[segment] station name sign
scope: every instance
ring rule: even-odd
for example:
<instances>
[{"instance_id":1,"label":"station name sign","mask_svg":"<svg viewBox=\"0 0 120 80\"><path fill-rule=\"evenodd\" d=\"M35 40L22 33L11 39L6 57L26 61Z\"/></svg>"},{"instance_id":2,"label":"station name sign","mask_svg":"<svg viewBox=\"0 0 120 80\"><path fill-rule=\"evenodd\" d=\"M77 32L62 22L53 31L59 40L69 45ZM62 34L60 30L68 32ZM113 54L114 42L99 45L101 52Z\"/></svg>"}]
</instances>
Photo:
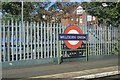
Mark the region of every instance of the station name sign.
<instances>
[{"instance_id":1,"label":"station name sign","mask_svg":"<svg viewBox=\"0 0 120 80\"><path fill-rule=\"evenodd\" d=\"M87 40L87 34L59 34L59 40Z\"/></svg>"}]
</instances>

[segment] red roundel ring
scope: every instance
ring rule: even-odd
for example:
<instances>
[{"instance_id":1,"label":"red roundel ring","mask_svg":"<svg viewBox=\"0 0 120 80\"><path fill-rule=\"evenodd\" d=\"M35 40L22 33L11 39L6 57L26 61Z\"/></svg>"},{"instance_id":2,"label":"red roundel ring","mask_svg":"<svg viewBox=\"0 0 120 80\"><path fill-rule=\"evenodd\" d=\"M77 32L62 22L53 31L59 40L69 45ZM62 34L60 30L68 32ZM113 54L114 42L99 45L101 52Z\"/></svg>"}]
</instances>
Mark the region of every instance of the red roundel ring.
<instances>
[{"instance_id":1,"label":"red roundel ring","mask_svg":"<svg viewBox=\"0 0 120 80\"><path fill-rule=\"evenodd\" d=\"M76 49L81 46L82 42L82 39L81 41L80 39L78 43L74 45L70 44L71 43L67 40L64 40L65 45L69 48L74 49ZM82 34L82 32L79 27L75 26L70 26L66 28L64 32L64 34L69 34L67 33L71 30L75 30L79 33L77 34Z\"/></svg>"}]
</instances>

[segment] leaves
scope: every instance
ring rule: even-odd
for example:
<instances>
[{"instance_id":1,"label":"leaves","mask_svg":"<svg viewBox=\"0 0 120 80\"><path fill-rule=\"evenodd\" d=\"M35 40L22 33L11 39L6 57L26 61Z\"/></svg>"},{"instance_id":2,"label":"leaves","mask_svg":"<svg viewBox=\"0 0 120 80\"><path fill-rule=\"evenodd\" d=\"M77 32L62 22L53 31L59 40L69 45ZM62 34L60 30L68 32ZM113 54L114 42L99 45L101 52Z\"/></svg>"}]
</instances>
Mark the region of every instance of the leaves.
<instances>
[{"instance_id":1,"label":"leaves","mask_svg":"<svg viewBox=\"0 0 120 80\"><path fill-rule=\"evenodd\" d=\"M89 13L90 14L98 17L98 19L101 19L105 21L104 23L108 22L110 23L108 25L112 24L114 26L118 26L120 22L120 18L119 20L120 16L120 2L109 2L105 3L109 6L105 7L102 7L102 2L91 2L89 3L83 3L82 6L83 6L85 10L91 9L92 7L93 10L88 11Z\"/></svg>"},{"instance_id":2,"label":"leaves","mask_svg":"<svg viewBox=\"0 0 120 80\"><path fill-rule=\"evenodd\" d=\"M9 17L13 16L17 18L19 18L21 15L21 9L22 5L21 7L21 2L4 2L2 3L3 17L6 17L6 19L9 15ZM24 2L23 10L24 12L23 11L24 19L25 20L30 20L28 18L30 17L32 12L34 9L34 3L28 2Z\"/></svg>"}]
</instances>

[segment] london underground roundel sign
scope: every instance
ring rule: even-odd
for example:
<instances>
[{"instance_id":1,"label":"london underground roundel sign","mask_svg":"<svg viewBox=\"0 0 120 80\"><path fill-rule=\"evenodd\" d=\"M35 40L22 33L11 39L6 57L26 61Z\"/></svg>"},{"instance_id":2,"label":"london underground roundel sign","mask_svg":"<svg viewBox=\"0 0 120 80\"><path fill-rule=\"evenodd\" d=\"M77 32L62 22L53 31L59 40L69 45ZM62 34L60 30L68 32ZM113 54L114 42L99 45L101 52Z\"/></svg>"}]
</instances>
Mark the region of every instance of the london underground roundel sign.
<instances>
[{"instance_id":1,"label":"london underground roundel sign","mask_svg":"<svg viewBox=\"0 0 120 80\"><path fill-rule=\"evenodd\" d=\"M81 46L82 42L82 40L64 40L65 45L69 48L74 49L76 49ZM64 34L74 34L72 35L76 34L74 35L78 34L82 34L82 32L79 27L75 26L70 26L66 28L64 32Z\"/></svg>"}]
</instances>

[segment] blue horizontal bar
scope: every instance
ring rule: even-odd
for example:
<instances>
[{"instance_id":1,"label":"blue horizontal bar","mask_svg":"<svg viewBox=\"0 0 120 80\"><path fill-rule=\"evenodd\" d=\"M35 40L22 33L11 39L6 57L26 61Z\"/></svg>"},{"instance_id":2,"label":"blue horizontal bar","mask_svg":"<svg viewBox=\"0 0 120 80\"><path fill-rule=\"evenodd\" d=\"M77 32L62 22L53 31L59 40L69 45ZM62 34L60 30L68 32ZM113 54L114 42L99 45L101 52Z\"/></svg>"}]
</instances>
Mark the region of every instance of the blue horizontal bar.
<instances>
[{"instance_id":1,"label":"blue horizontal bar","mask_svg":"<svg viewBox=\"0 0 120 80\"><path fill-rule=\"evenodd\" d=\"M87 40L87 34L59 34L59 40Z\"/></svg>"}]
</instances>

